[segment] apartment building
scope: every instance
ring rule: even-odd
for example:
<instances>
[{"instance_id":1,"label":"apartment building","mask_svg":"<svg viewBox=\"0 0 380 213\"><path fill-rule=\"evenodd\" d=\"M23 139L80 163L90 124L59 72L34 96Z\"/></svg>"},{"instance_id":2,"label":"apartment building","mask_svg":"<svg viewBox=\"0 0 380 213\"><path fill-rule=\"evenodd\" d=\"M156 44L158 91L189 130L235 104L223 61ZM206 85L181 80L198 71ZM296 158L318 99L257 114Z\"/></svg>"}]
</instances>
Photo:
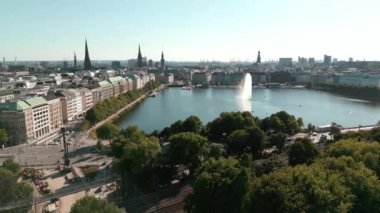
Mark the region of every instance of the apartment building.
<instances>
[{"instance_id":1,"label":"apartment building","mask_svg":"<svg viewBox=\"0 0 380 213\"><path fill-rule=\"evenodd\" d=\"M110 98L114 96L113 93L113 88L112 84L111 84L106 80L102 81L101 81L96 84L100 87L101 94L100 99L100 101Z\"/></svg>"},{"instance_id":2,"label":"apartment building","mask_svg":"<svg viewBox=\"0 0 380 213\"><path fill-rule=\"evenodd\" d=\"M18 100L6 103L0 104L0 122L7 128L10 140L12 144L31 143L36 142L50 135L51 135L50 118L50 108L47 101L41 97L34 97L28 99L22 100Z\"/></svg>"}]
</instances>

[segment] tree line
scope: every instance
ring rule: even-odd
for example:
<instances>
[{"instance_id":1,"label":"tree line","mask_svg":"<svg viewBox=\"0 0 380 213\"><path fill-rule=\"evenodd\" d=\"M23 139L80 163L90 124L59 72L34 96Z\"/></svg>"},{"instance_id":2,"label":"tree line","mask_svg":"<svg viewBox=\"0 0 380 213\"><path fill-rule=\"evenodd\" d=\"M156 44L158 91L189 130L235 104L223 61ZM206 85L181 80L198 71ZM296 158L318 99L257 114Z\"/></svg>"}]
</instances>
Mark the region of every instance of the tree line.
<instances>
[{"instance_id":1,"label":"tree line","mask_svg":"<svg viewBox=\"0 0 380 213\"><path fill-rule=\"evenodd\" d=\"M84 122L82 126L82 131L87 129L110 116L127 105L143 95L147 92L153 89L158 87L161 83L151 81L146 84L142 89L137 90L129 91L116 97L112 97L108 99L99 102L94 105L91 109L87 111Z\"/></svg>"}]
</instances>

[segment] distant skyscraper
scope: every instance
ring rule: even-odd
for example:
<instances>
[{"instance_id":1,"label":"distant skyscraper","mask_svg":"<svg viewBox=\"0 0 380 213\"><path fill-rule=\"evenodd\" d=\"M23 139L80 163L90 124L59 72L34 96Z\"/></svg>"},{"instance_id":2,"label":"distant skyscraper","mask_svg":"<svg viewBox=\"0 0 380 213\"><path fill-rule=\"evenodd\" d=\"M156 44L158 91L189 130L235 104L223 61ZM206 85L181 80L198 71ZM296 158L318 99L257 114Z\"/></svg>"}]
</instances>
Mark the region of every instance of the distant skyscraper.
<instances>
[{"instance_id":1,"label":"distant skyscraper","mask_svg":"<svg viewBox=\"0 0 380 213\"><path fill-rule=\"evenodd\" d=\"M315 63L315 59L313 58L309 58L308 60L309 66L313 66Z\"/></svg>"},{"instance_id":2,"label":"distant skyscraper","mask_svg":"<svg viewBox=\"0 0 380 213\"><path fill-rule=\"evenodd\" d=\"M68 67L68 61L63 61L62 65L64 69L67 69Z\"/></svg>"},{"instance_id":3,"label":"distant skyscraper","mask_svg":"<svg viewBox=\"0 0 380 213\"><path fill-rule=\"evenodd\" d=\"M332 57L328 55L324 55L324 65L331 65Z\"/></svg>"},{"instance_id":4,"label":"distant skyscraper","mask_svg":"<svg viewBox=\"0 0 380 213\"><path fill-rule=\"evenodd\" d=\"M280 58L279 61L279 65L282 66L286 66L291 67L292 65L292 58Z\"/></svg>"},{"instance_id":5,"label":"distant skyscraper","mask_svg":"<svg viewBox=\"0 0 380 213\"><path fill-rule=\"evenodd\" d=\"M137 66L138 68L142 68L143 66L143 61L141 52L140 45L139 46L138 53L137 62Z\"/></svg>"},{"instance_id":6,"label":"distant skyscraper","mask_svg":"<svg viewBox=\"0 0 380 213\"><path fill-rule=\"evenodd\" d=\"M349 62L353 62L353 58L351 56L349 59Z\"/></svg>"},{"instance_id":7,"label":"distant skyscraper","mask_svg":"<svg viewBox=\"0 0 380 213\"><path fill-rule=\"evenodd\" d=\"M154 60L150 59L148 61L148 67L153 67L153 61Z\"/></svg>"},{"instance_id":8,"label":"distant skyscraper","mask_svg":"<svg viewBox=\"0 0 380 213\"><path fill-rule=\"evenodd\" d=\"M74 68L77 68L77 59L75 51L74 54Z\"/></svg>"},{"instance_id":9,"label":"distant skyscraper","mask_svg":"<svg viewBox=\"0 0 380 213\"><path fill-rule=\"evenodd\" d=\"M88 50L87 41L86 39L85 41L85 54L84 65L84 69L87 70L91 70L91 63Z\"/></svg>"},{"instance_id":10,"label":"distant skyscraper","mask_svg":"<svg viewBox=\"0 0 380 213\"><path fill-rule=\"evenodd\" d=\"M165 61L163 52L162 50L160 65L161 72L164 72L165 70Z\"/></svg>"},{"instance_id":11,"label":"distant skyscraper","mask_svg":"<svg viewBox=\"0 0 380 213\"><path fill-rule=\"evenodd\" d=\"M260 51L258 51L257 61L256 62L257 64L261 64L261 60Z\"/></svg>"}]
</instances>

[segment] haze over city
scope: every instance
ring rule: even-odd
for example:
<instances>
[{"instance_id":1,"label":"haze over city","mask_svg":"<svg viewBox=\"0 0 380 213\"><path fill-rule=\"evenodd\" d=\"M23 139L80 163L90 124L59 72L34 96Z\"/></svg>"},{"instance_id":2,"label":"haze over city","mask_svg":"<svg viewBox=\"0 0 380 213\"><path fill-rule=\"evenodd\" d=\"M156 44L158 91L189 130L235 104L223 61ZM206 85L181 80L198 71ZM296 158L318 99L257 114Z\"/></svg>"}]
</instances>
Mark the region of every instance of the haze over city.
<instances>
[{"instance_id":1,"label":"haze over city","mask_svg":"<svg viewBox=\"0 0 380 213\"><path fill-rule=\"evenodd\" d=\"M345 1L312 0L308 1L294 0L257 1L253 0L185 1L166 0L158 1L149 0L135 1L102 1L98 0L74 1L57 1L41 0L37 1L19 0L1 2L0 24L4 32L0 34L1 47L0 56L12 61L16 56L19 61L33 60L71 60L75 50L79 60L84 58L83 44L87 36L92 60L106 60L111 59L124 60L136 57L137 47L141 45L143 55L158 61L162 49L169 61L188 61L211 60L228 61L233 60L254 61L258 50L262 51L262 61L276 60L280 57L314 57L320 61L325 53L339 60L347 60L352 57L356 60L379 60L378 51L380 47L380 30L376 27L380 20L380 14L376 11L380 6L380 2L373 0L357 1L353 0Z\"/></svg>"}]
</instances>

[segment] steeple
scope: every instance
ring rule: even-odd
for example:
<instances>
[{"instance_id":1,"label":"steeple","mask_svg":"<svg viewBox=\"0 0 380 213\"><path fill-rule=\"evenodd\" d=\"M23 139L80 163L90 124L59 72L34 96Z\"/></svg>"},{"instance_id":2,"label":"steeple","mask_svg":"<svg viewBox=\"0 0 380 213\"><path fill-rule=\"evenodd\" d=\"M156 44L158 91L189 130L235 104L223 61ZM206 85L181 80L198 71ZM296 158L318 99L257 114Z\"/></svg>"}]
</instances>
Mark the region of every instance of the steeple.
<instances>
[{"instance_id":1,"label":"steeple","mask_svg":"<svg viewBox=\"0 0 380 213\"><path fill-rule=\"evenodd\" d=\"M77 68L77 59L75 51L74 54L74 68Z\"/></svg>"},{"instance_id":2,"label":"steeple","mask_svg":"<svg viewBox=\"0 0 380 213\"><path fill-rule=\"evenodd\" d=\"M260 51L258 51L257 61L256 62L257 64L261 64L261 60Z\"/></svg>"},{"instance_id":3,"label":"steeple","mask_svg":"<svg viewBox=\"0 0 380 213\"><path fill-rule=\"evenodd\" d=\"M161 72L164 72L165 70L165 63L164 54L162 50L160 65Z\"/></svg>"},{"instance_id":4,"label":"steeple","mask_svg":"<svg viewBox=\"0 0 380 213\"><path fill-rule=\"evenodd\" d=\"M91 70L91 63L89 55L87 43L87 38L85 41L85 54L84 65L84 69L87 70Z\"/></svg>"},{"instance_id":5,"label":"steeple","mask_svg":"<svg viewBox=\"0 0 380 213\"><path fill-rule=\"evenodd\" d=\"M137 61L137 66L138 68L142 68L143 66L142 56L140 46L139 44L138 54Z\"/></svg>"}]
</instances>

